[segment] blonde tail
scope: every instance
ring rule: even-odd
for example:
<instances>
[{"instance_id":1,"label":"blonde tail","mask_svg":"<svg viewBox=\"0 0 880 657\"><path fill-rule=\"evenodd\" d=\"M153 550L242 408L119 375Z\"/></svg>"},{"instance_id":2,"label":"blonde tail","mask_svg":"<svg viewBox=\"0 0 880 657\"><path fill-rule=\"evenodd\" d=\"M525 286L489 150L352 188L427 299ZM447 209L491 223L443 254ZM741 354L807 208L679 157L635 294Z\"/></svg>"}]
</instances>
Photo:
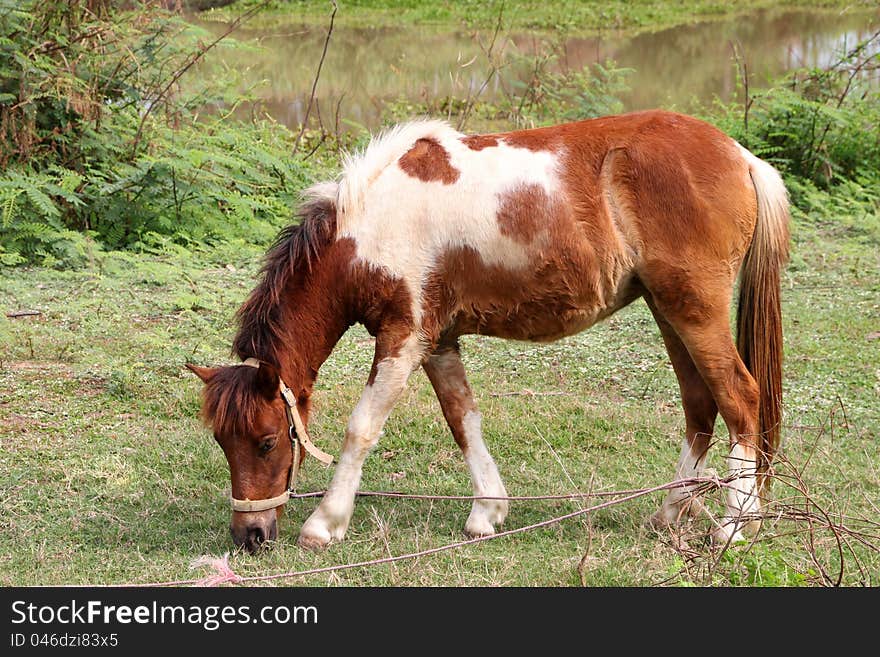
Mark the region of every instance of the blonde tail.
<instances>
[{"instance_id":1,"label":"blonde tail","mask_svg":"<svg viewBox=\"0 0 880 657\"><path fill-rule=\"evenodd\" d=\"M756 192L758 209L756 227L741 268L737 320L737 348L747 368L757 382L760 391L759 426L762 438L758 460L758 490L762 497L769 485L768 471L781 442L783 340L780 289L781 272L787 261L789 249L789 208L787 192L778 171L743 148L744 156L749 164L751 178Z\"/></svg>"}]
</instances>

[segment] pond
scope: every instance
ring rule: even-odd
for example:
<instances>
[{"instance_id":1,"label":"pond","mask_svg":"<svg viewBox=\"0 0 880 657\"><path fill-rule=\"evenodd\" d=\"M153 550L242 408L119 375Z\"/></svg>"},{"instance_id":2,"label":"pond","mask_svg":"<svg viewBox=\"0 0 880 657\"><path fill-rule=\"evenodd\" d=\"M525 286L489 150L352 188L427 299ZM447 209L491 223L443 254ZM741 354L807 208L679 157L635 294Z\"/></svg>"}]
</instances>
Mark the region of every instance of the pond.
<instances>
[{"instance_id":1,"label":"pond","mask_svg":"<svg viewBox=\"0 0 880 657\"><path fill-rule=\"evenodd\" d=\"M575 69L608 59L634 71L628 79L630 90L622 98L627 111L661 106L686 112L716 96L728 101L736 91L735 43L749 71L752 87L759 87L785 71L802 66L824 65L833 61L842 50L871 35L880 26L880 11L765 10L739 16L635 35L613 32L588 37L521 34L499 35L493 53L502 53L509 64L488 83L481 97L488 100L510 91L515 82L528 76L528 70L514 60L540 52L556 52L555 66ZM380 125L387 102L398 100L416 101L453 95L463 99L483 86L491 66L485 52L492 37L491 31L473 32L428 26L369 28L335 27L316 93L323 122L328 126L375 128ZM218 49L209 54L209 66L223 66L241 79L242 86L253 86L265 110L278 121L294 129L303 121L327 28L286 22L276 28L238 29L234 37L255 47L245 50ZM199 21L218 35L226 28L217 22Z\"/></svg>"}]
</instances>

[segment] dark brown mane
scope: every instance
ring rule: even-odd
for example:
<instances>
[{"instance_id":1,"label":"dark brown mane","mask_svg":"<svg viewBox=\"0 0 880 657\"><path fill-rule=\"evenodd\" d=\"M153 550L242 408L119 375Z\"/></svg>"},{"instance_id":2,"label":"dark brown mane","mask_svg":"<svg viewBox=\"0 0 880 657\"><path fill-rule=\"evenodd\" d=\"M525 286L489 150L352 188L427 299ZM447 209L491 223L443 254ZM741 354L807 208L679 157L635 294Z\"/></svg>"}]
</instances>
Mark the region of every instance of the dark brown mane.
<instances>
[{"instance_id":1,"label":"dark brown mane","mask_svg":"<svg viewBox=\"0 0 880 657\"><path fill-rule=\"evenodd\" d=\"M219 368L216 373L206 384L203 391L202 420L214 429L215 434L221 434L241 436L246 435L253 425L261 395L255 382L257 375L257 368L245 366Z\"/></svg>"},{"instance_id":2,"label":"dark brown mane","mask_svg":"<svg viewBox=\"0 0 880 657\"><path fill-rule=\"evenodd\" d=\"M287 289L312 271L312 263L319 258L336 233L336 214L334 201L325 197L309 199L299 209L300 222L284 228L267 254L261 270L261 280L235 315L240 328L233 342L233 353L242 359L256 357L273 364L279 365L278 351L283 349L283 306L281 299Z\"/></svg>"}]
</instances>

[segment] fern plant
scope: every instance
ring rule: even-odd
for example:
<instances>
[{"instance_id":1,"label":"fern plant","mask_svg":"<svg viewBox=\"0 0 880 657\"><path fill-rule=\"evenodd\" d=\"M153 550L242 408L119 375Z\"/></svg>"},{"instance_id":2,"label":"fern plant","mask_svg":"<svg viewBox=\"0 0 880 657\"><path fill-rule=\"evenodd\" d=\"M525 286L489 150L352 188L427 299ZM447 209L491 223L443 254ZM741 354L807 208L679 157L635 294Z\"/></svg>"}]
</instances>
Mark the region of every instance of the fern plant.
<instances>
[{"instance_id":1,"label":"fern plant","mask_svg":"<svg viewBox=\"0 0 880 657\"><path fill-rule=\"evenodd\" d=\"M0 264L36 262L67 266L85 261L91 248L143 248L161 235L180 245L210 244L237 238L266 243L288 219L298 191L310 176L309 166L291 157L293 137L285 128L269 120L238 121L201 115L205 105L229 102L230 83L204 78L189 86L180 84L181 76L205 49L199 39L205 35L153 0L129 4L132 10L121 10L108 0L69 0L65 3L0 0L0 229Z\"/></svg>"},{"instance_id":2,"label":"fern plant","mask_svg":"<svg viewBox=\"0 0 880 657\"><path fill-rule=\"evenodd\" d=\"M805 179L824 189L858 179L880 186L880 91L877 84L880 70L880 33L841 54L838 60L824 68L807 68L792 72L770 89L754 94L748 101L748 110L744 111L741 105L731 104L716 107L711 118L722 128L758 155L776 164L791 175Z\"/></svg>"}]
</instances>

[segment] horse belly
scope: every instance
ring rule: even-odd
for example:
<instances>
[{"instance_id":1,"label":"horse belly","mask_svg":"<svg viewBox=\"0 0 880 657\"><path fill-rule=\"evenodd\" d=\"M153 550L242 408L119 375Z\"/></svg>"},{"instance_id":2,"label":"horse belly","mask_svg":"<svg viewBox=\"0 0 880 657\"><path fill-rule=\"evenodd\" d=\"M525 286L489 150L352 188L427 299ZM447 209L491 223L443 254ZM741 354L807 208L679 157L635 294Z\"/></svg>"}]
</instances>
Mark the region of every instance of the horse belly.
<instances>
[{"instance_id":1,"label":"horse belly","mask_svg":"<svg viewBox=\"0 0 880 657\"><path fill-rule=\"evenodd\" d=\"M554 308L554 303L543 306L520 307L507 314L502 313L478 314L469 318L470 330L465 332L502 338L535 342L549 342L578 333L590 327L598 321L597 313L584 309L572 309L559 314Z\"/></svg>"},{"instance_id":2,"label":"horse belly","mask_svg":"<svg viewBox=\"0 0 880 657\"><path fill-rule=\"evenodd\" d=\"M582 263L578 269L528 268L518 271L509 271L499 267L480 267L472 271L472 275L460 279L454 290L455 308L452 314L452 331L457 334L478 334L510 339L539 342L549 342L581 332L629 303L640 295L638 284L630 274L623 272L611 277L591 263Z\"/></svg>"}]
</instances>

